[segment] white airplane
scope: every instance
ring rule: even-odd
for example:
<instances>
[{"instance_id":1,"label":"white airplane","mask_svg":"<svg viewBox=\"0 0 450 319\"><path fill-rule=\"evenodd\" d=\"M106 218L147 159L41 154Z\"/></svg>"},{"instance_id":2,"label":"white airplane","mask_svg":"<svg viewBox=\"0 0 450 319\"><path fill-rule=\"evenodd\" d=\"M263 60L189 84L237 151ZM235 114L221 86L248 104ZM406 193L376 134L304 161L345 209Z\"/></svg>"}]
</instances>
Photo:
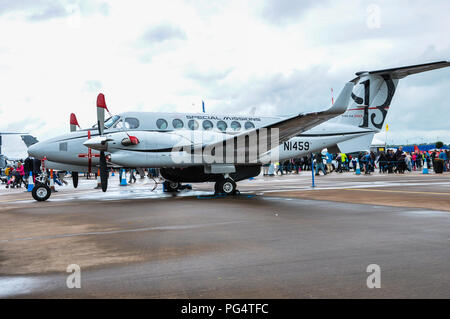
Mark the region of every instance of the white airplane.
<instances>
[{"instance_id":1,"label":"white airplane","mask_svg":"<svg viewBox=\"0 0 450 319\"><path fill-rule=\"evenodd\" d=\"M379 132L382 128L399 80L409 75L450 66L450 62L443 61L418 65L381 70L356 72L356 78L346 84L332 107L324 111L285 117L234 116L230 115L144 112L128 112L112 116L104 122L104 113L107 108L103 94L99 94L97 100L97 124L90 129L83 129L37 143L28 149L30 156L47 159L46 167L60 170L85 171L92 166L99 166L103 191L107 190L108 166L133 168L140 167L159 168L167 190L175 191L182 182L215 182L215 193L232 194L236 192L236 182L259 175L262 164L306 155L327 148L332 153L342 152L347 153L368 149L375 133ZM46 184L37 184L32 196L37 200L46 200L51 194ZM77 123L71 119L72 131Z\"/></svg>"}]
</instances>

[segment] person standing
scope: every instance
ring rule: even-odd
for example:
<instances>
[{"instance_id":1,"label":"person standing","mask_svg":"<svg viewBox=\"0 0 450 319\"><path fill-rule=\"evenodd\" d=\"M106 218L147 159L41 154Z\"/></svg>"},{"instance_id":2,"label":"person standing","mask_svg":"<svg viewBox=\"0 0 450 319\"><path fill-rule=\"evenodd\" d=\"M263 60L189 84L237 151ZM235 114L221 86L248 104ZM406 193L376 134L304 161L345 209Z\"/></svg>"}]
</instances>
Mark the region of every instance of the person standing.
<instances>
[{"instance_id":1,"label":"person standing","mask_svg":"<svg viewBox=\"0 0 450 319\"><path fill-rule=\"evenodd\" d=\"M136 182L136 178L134 173L134 169L130 169L130 173L129 184L133 183L132 182L132 179L134 184Z\"/></svg>"},{"instance_id":2,"label":"person standing","mask_svg":"<svg viewBox=\"0 0 450 319\"><path fill-rule=\"evenodd\" d=\"M268 163L267 163L263 165L263 176L267 176L268 174L270 164Z\"/></svg>"},{"instance_id":3,"label":"person standing","mask_svg":"<svg viewBox=\"0 0 450 319\"><path fill-rule=\"evenodd\" d=\"M327 172L330 173L333 171L332 161L333 159L332 154L329 153L327 149L326 156L326 164Z\"/></svg>"},{"instance_id":4,"label":"person standing","mask_svg":"<svg viewBox=\"0 0 450 319\"><path fill-rule=\"evenodd\" d=\"M439 159L442 159L443 161L443 169L445 173L447 170L446 164L447 160L448 160L447 155L443 150L439 155Z\"/></svg>"},{"instance_id":5,"label":"person standing","mask_svg":"<svg viewBox=\"0 0 450 319\"><path fill-rule=\"evenodd\" d=\"M316 166L315 175L317 176L321 175L319 173L319 171L321 171L326 175L327 173L325 169L324 163L325 157L325 155L321 153L317 153L315 157L316 161Z\"/></svg>"}]
</instances>

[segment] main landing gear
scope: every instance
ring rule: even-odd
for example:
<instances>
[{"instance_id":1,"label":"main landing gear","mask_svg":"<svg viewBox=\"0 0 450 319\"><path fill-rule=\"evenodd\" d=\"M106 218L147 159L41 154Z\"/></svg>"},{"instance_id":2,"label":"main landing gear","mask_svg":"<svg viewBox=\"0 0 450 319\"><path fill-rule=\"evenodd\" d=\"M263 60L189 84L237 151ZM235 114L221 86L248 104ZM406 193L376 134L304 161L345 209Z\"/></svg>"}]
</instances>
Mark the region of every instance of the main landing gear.
<instances>
[{"instance_id":1,"label":"main landing gear","mask_svg":"<svg viewBox=\"0 0 450 319\"><path fill-rule=\"evenodd\" d=\"M236 187L237 187L235 182L231 179L231 178L227 177L223 179L216 181L214 188L215 188L215 194L219 194L232 195L236 194L238 192Z\"/></svg>"},{"instance_id":2,"label":"main landing gear","mask_svg":"<svg viewBox=\"0 0 450 319\"><path fill-rule=\"evenodd\" d=\"M192 188L193 187L189 184L182 185L180 182L174 182L166 180L166 181L163 182L163 188L164 192L176 192L182 190L188 189L191 190Z\"/></svg>"},{"instance_id":3,"label":"main landing gear","mask_svg":"<svg viewBox=\"0 0 450 319\"><path fill-rule=\"evenodd\" d=\"M163 184L163 188L164 192L175 192L179 190L181 186L181 183L177 182L168 181L164 181Z\"/></svg>"}]
</instances>

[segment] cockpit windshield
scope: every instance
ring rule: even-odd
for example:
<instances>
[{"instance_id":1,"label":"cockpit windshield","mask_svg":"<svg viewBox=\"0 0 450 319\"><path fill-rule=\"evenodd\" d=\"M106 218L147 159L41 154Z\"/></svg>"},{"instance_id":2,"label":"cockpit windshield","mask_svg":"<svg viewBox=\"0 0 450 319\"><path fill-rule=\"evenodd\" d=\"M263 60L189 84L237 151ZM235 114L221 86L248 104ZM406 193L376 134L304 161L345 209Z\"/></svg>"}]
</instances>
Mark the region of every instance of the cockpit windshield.
<instances>
[{"instance_id":1,"label":"cockpit windshield","mask_svg":"<svg viewBox=\"0 0 450 319\"><path fill-rule=\"evenodd\" d=\"M113 125L120 117L119 115L115 115L111 117L106 120L104 126L105 124L105 128L108 129L113 126Z\"/></svg>"},{"instance_id":2,"label":"cockpit windshield","mask_svg":"<svg viewBox=\"0 0 450 319\"><path fill-rule=\"evenodd\" d=\"M120 117L119 115L115 115L111 117L107 119L106 118L104 125L105 129L108 129L112 127L117 121ZM97 124L93 125L93 128L96 128L97 126Z\"/></svg>"}]
</instances>

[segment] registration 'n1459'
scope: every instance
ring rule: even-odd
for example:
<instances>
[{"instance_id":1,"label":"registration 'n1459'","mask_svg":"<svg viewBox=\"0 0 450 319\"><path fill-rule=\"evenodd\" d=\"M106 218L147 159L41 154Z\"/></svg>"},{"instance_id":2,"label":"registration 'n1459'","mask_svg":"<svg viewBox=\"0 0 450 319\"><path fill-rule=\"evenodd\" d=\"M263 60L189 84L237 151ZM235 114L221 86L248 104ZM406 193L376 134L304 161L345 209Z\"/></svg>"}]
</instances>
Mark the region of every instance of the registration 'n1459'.
<instances>
[{"instance_id":1,"label":"registration 'n1459'","mask_svg":"<svg viewBox=\"0 0 450 319\"><path fill-rule=\"evenodd\" d=\"M297 141L286 141L288 142L284 142L283 147L284 151L289 151L294 150L296 151L309 150L310 146L310 144L309 142Z\"/></svg>"}]
</instances>

